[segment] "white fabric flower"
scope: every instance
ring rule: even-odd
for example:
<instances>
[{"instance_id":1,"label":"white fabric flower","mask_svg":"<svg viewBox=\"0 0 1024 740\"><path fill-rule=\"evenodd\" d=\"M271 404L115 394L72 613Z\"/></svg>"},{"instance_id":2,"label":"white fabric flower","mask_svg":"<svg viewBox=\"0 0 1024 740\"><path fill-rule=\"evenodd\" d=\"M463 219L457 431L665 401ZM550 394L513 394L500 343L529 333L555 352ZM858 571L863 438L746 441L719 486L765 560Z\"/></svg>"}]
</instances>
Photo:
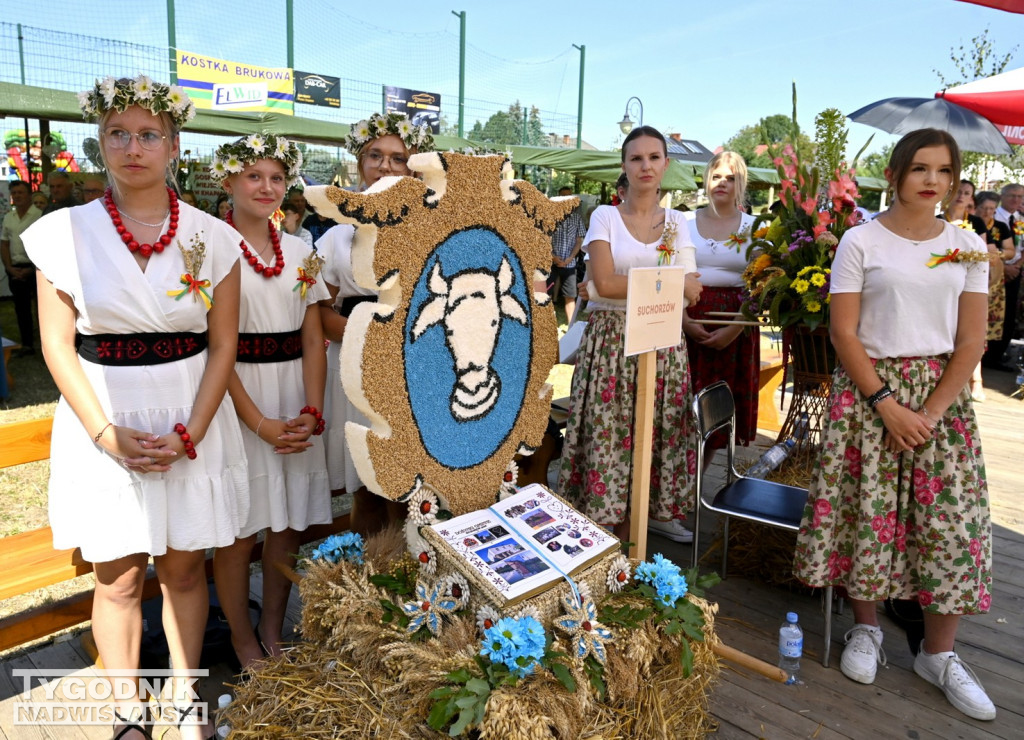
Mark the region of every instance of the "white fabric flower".
<instances>
[{"instance_id":1,"label":"white fabric flower","mask_svg":"<svg viewBox=\"0 0 1024 740\"><path fill-rule=\"evenodd\" d=\"M266 148L266 140L259 134L252 134L245 139L245 145L258 155L262 155Z\"/></svg>"},{"instance_id":2,"label":"white fabric flower","mask_svg":"<svg viewBox=\"0 0 1024 740\"><path fill-rule=\"evenodd\" d=\"M109 107L112 105L117 92L116 85L116 81L114 77L108 77L98 84L99 93L103 97L105 105Z\"/></svg>"},{"instance_id":3,"label":"white fabric flower","mask_svg":"<svg viewBox=\"0 0 1024 740\"><path fill-rule=\"evenodd\" d=\"M177 115L182 114L191 102L183 88L177 85L170 85L167 96L171 110Z\"/></svg>"},{"instance_id":4,"label":"white fabric flower","mask_svg":"<svg viewBox=\"0 0 1024 740\"><path fill-rule=\"evenodd\" d=\"M147 75L139 75L133 83L135 97L140 100L147 100L152 97L154 90L153 82Z\"/></svg>"},{"instance_id":5,"label":"white fabric flower","mask_svg":"<svg viewBox=\"0 0 1024 740\"><path fill-rule=\"evenodd\" d=\"M386 135L388 127L388 122L387 118L382 116L374 119L374 127L376 130L376 135L379 136Z\"/></svg>"},{"instance_id":6,"label":"white fabric flower","mask_svg":"<svg viewBox=\"0 0 1024 740\"><path fill-rule=\"evenodd\" d=\"M493 605L484 605L476 612L476 622L478 630L481 635L488 629L494 626L500 620L500 615Z\"/></svg>"},{"instance_id":7,"label":"white fabric flower","mask_svg":"<svg viewBox=\"0 0 1024 740\"><path fill-rule=\"evenodd\" d=\"M438 498L432 490L420 487L409 497L409 518L421 526L433 524L437 519L437 514L440 509Z\"/></svg>"},{"instance_id":8,"label":"white fabric flower","mask_svg":"<svg viewBox=\"0 0 1024 740\"><path fill-rule=\"evenodd\" d=\"M527 616L531 617L540 622L542 622L541 616L539 611L534 605L526 605L515 614L515 618L520 619Z\"/></svg>"},{"instance_id":9,"label":"white fabric flower","mask_svg":"<svg viewBox=\"0 0 1024 740\"><path fill-rule=\"evenodd\" d=\"M79 106L83 113L88 116L95 113L95 108L92 102L93 91L84 91L77 93L77 98Z\"/></svg>"},{"instance_id":10,"label":"white fabric flower","mask_svg":"<svg viewBox=\"0 0 1024 740\"><path fill-rule=\"evenodd\" d=\"M289 148L289 141L283 137L278 137L275 152L275 156L278 158L284 158L288 154Z\"/></svg>"},{"instance_id":11,"label":"white fabric flower","mask_svg":"<svg viewBox=\"0 0 1024 740\"><path fill-rule=\"evenodd\" d=\"M398 127L397 126L399 135L403 140L410 136L413 132L414 128L410 121L406 119L399 122Z\"/></svg>"},{"instance_id":12,"label":"white fabric flower","mask_svg":"<svg viewBox=\"0 0 1024 740\"><path fill-rule=\"evenodd\" d=\"M365 120L362 120L355 125L354 132L357 142L361 143L370 138L371 134L369 122Z\"/></svg>"},{"instance_id":13,"label":"white fabric flower","mask_svg":"<svg viewBox=\"0 0 1024 740\"><path fill-rule=\"evenodd\" d=\"M465 577L460 573L455 572L446 576L443 581L443 592L456 600L459 608L463 608L468 602L470 595L470 587Z\"/></svg>"},{"instance_id":14,"label":"white fabric flower","mask_svg":"<svg viewBox=\"0 0 1024 740\"><path fill-rule=\"evenodd\" d=\"M211 166L211 174L214 179L224 179L229 174L225 162L219 159L215 159Z\"/></svg>"},{"instance_id":15,"label":"white fabric flower","mask_svg":"<svg viewBox=\"0 0 1024 740\"><path fill-rule=\"evenodd\" d=\"M225 163L225 168L229 174L241 173L244 169L244 163L235 155L230 155Z\"/></svg>"},{"instance_id":16,"label":"white fabric flower","mask_svg":"<svg viewBox=\"0 0 1024 740\"><path fill-rule=\"evenodd\" d=\"M606 578L606 582L610 593L619 593L629 582L631 574L631 566L629 561L624 555L620 554L613 561L610 566Z\"/></svg>"}]
</instances>

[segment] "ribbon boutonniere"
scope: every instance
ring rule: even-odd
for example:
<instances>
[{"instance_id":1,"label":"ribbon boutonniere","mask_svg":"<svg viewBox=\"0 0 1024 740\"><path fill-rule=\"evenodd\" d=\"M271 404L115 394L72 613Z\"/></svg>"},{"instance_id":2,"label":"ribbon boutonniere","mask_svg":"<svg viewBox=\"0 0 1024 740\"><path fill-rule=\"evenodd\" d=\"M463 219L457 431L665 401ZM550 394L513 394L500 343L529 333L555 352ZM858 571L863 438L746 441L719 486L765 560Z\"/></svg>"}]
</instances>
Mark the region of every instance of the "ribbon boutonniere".
<instances>
[{"instance_id":1,"label":"ribbon boutonniere","mask_svg":"<svg viewBox=\"0 0 1024 740\"><path fill-rule=\"evenodd\" d=\"M943 254L931 253L931 257L926 264L928 268L934 268L941 264L946 263L983 262L989 260L988 253L980 251L962 251L958 249L948 250Z\"/></svg>"},{"instance_id":2,"label":"ribbon boutonniere","mask_svg":"<svg viewBox=\"0 0 1024 740\"><path fill-rule=\"evenodd\" d=\"M323 262L316 252L312 252L303 260L303 265L297 268L297 276L295 285L292 292L299 291L301 299L305 299L309 287L316 284L316 278L319 274L321 270Z\"/></svg>"},{"instance_id":3,"label":"ribbon boutonniere","mask_svg":"<svg viewBox=\"0 0 1024 740\"><path fill-rule=\"evenodd\" d=\"M736 249L736 251L739 251L740 246L747 241L750 231L750 227L748 226L738 231L730 234L729 238L724 242L725 246Z\"/></svg>"},{"instance_id":4,"label":"ribbon boutonniere","mask_svg":"<svg viewBox=\"0 0 1024 740\"><path fill-rule=\"evenodd\" d=\"M199 274L205 258L205 244L202 238L202 232L193 235L191 242L191 248L187 249L178 239L178 246L185 264L186 272L182 274L179 281L183 288L168 290L167 295L178 300L191 293L193 300L201 299L207 311L213 306L213 300L207 289L211 287L211 282L207 279L199 279Z\"/></svg>"},{"instance_id":5,"label":"ribbon boutonniere","mask_svg":"<svg viewBox=\"0 0 1024 740\"><path fill-rule=\"evenodd\" d=\"M662 235L662 239L656 249L658 256L658 266L670 265L676 252L674 244L677 234L676 224L670 222L665 225Z\"/></svg>"}]
</instances>

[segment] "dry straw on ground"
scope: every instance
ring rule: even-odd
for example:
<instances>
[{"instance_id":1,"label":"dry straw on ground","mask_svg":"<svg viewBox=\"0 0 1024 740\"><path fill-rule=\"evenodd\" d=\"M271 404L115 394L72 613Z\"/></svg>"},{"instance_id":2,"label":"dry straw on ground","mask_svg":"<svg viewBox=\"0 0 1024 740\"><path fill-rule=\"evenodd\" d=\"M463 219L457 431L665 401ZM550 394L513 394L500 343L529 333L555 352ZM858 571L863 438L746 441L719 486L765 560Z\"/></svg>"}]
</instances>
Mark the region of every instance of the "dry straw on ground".
<instances>
[{"instance_id":1,"label":"dry straw on ground","mask_svg":"<svg viewBox=\"0 0 1024 740\"><path fill-rule=\"evenodd\" d=\"M412 641L396 628L382 624L380 599L389 598L385 591L368 582L370 575L415 566L401 552L401 544L391 533L383 542L373 538L368 544L366 566L311 564L301 584L304 607L301 627L305 641L279 659L268 661L241 685L227 715L237 738L351 737L438 738L447 736L430 729L425 721L432 703L431 692L446 684L445 675L461 667L479 673L472 658L480 648L474 614L466 613L447 623L437 639ZM692 644L695 668L689 677L683 677L679 638L668 636L649 621L636 630L616 629L605 670L606 698L597 697L580 665L573 668L578 690L570 694L550 673L539 670L515 687L492 691L483 722L474 731L481 740L506 740L646 738L658 739L703 737L716 727L708 709L708 697L720 670L712 650L715 605L694 598L706 616L705 641ZM614 596L620 602L639 597Z\"/></svg>"}]
</instances>

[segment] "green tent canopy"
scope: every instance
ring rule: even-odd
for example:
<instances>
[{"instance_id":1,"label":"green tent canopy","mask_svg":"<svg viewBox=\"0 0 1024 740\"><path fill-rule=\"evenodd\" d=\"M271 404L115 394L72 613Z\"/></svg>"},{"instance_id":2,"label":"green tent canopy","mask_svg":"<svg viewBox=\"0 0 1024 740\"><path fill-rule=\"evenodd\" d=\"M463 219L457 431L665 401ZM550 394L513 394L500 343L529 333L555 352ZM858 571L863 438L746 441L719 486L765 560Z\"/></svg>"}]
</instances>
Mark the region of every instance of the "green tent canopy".
<instances>
[{"instance_id":1,"label":"green tent canopy","mask_svg":"<svg viewBox=\"0 0 1024 740\"><path fill-rule=\"evenodd\" d=\"M545 167L565 172L579 177L604 183L613 184L621 173L621 156L619 152L518 146L509 146L514 165L532 165ZM661 183L664 190L677 190L692 191L697 189L696 182L687 168L674 161L670 161L669 168Z\"/></svg>"},{"instance_id":2,"label":"green tent canopy","mask_svg":"<svg viewBox=\"0 0 1024 740\"><path fill-rule=\"evenodd\" d=\"M270 112L262 113L227 113L198 110L196 116L182 129L187 132L235 137L260 132L271 133L306 142L331 146L342 146L350 129L349 125ZM80 123L82 118L76 95L70 92L0 81L0 116L21 117ZM474 143L458 137L436 136L435 141L439 149L461 149Z\"/></svg>"}]
</instances>

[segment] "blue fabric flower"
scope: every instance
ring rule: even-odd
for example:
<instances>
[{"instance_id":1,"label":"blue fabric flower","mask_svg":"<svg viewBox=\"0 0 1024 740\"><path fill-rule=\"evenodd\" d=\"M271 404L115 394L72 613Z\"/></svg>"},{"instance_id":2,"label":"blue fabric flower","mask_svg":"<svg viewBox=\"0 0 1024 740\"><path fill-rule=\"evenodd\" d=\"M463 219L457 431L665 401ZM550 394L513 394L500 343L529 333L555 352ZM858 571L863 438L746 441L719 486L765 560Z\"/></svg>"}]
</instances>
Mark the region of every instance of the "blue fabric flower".
<instances>
[{"instance_id":1,"label":"blue fabric flower","mask_svg":"<svg viewBox=\"0 0 1024 740\"><path fill-rule=\"evenodd\" d=\"M358 533L347 532L339 535L331 535L313 550L311 557L312 561L325 560L335 564L343 559L358 564L363 564L363 553L364 545L362 537Z\"/></svg>"},{"instance_id":2,"label":"blue fabric flower","mask_svg":"<svg viewBox=\"0 0 1024 740\"><path fill-rule=\"evenodd\" d=\"M503 617L493 626L485 631L481 647L481 654L495 663L504 664L510 672L520 677L528 675L544 655L546 644L546 636L543 626L533 617L525 616L518 619Z\"/></svg>"},{"instance_id":3,"label":"blue fabric flower","mask_svg":"<svg viewBox=\"0 0 1024 740\"><path fill-rule=\"evenodd\" d=\"M673 607L677 601L685 596L688 590L688 585L678 566L671 561L665 558L660 554L655 554L651 562L644 562L637 566L635 577L638 581L647 583L654 587L657 593L656 601L665 607Z\"/></svg>"}]
</instances>

